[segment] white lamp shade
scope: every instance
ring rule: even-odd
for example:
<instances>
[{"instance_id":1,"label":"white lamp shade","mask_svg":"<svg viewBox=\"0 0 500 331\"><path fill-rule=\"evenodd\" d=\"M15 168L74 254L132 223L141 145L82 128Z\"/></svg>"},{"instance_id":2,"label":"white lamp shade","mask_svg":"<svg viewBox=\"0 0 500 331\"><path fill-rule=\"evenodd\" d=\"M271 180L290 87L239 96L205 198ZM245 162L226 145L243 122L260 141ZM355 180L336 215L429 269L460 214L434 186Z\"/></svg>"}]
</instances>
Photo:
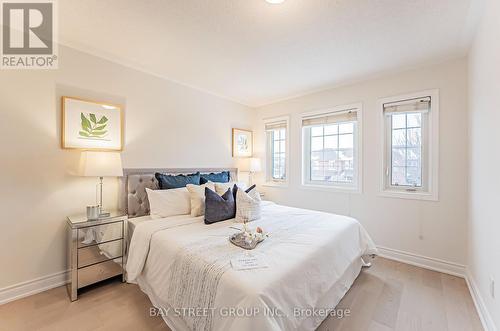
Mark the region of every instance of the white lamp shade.
<instances>
[{"instance_id":1,"label":"white lamp shade","mask_svg":"<svg viewBox=\"0 0 500 331\"><path fill-rule=\"evenodd\" d=\"M260 172L261 170L261 163L259 158L250 158L249 165L249 172Z\"/></svg>"},{"instance_id":2,"label":"white lamp shade","mask_svg":"<svg viewBox=\"0 0 500 331\"><path fill-rule=\"evenodd\" d=\"M261 163L259 158L243 158L239 160L239 167L240 171L245 172L260 172L261 170Z\"/></svg>"},{"instance_id":3,"label":"white lamp shade","mask_svg":"<svg viewBox=\"0 0 500 331\"><path fill-rule=\"evenodd\" d=\"M122 166L121 157L120 153L106 152L98 152L84 151L81 156L80 163L80 176L99 177L119 177L123 176L123 171Z\"/></svg>"}]
</instances>

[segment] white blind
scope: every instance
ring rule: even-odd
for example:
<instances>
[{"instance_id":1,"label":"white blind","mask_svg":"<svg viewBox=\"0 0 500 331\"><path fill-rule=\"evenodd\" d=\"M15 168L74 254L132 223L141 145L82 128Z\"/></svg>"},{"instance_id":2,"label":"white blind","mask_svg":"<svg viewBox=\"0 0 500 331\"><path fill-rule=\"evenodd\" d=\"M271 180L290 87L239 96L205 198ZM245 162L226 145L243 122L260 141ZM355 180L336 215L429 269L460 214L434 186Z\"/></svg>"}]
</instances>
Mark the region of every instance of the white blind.
<instances>
[{"instance_id":1,"label":"white blind","mask_svg":"<svg viewBox=\"0 0 500 331\"><path fill-rule=\"evenodd\" d=\"M425 113L429 111L431 107L431 97L423 97L425 98L420 98L389 103L384 104L384 114L405 113L415 113L413 112Z\"/></svg>"},{"instance_id":2,"label":"white blind","mask_svg":"<svg viewBox=\"0 0 500 331\"><path fill-rule=\"evenodd\" d=\"M341 122L356 121L357 119L357 109L350 109L348 110L340 111L336 112L332 112L314 115L308 116L304 116L302 119L302 127L317 125L332 124Z\"/></svg>"},{"instance_id":3,"label":"white blind","mask_svg":"<svg viewBox=\"0 0 500 331\"><path fill-rule=\"evenodd\" d=\"M270 122L265 124L265 130L268 131L280 129L286 129L287 125L287 124L286 120L279 120L281 121L276 121Z\"/></svg>"}]
</instances>

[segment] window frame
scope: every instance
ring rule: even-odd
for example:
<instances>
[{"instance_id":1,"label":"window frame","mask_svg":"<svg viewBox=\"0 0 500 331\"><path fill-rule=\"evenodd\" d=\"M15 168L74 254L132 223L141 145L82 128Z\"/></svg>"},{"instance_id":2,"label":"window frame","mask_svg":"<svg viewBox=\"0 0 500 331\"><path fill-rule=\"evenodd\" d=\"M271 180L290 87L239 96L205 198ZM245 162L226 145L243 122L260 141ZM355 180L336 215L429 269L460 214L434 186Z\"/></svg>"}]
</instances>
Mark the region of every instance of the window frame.
<instances>
[{"instance_id":1,"label":"window frame","mask_svg":"<svg viewBox=\"0 0 500 331\"><path fill-rule=\"evenodd\" d=\"M289 181L290 177L289 167L290 159L290 116L288 115L281 116L263 119L266 147L265 148L265 167L266 165L265 174L265 181L264 186L273 186L284 187L288 186ZM272 152L271 139L269 139L269 135L267 130L265 129L266 125L271 123L284 121L286 123L285 136L285 179L277 179L273 178L272 173L273 168L272 165Z\"/></svg>"},{"instance_id":2,"label":"window frame","mask_svg":"<svg viewBox=\"0 0 500 331\"><path fill-rule=\"evenodd\" d=\"M380 112L382 141L381 174L380 195L387 197L410 199L438 201L439 145L439 89L433 89L380 99L378 108ZM431 97L431 105L429 111L422 116L421 128L422 144L421 156L422 178L422 187L417 187L392 185L391 175L392 171L392 117L384 115L384 104L398 102L406 100L416 99L426 97Z\"/></svg>"},{"instance_id":3,"label":"window frame","mask_svg":"<svg viewBox=\"0 0 500 331\"><path fill-rule=\"evenodd\" d=\"M301 189L307 189L322 190L338 192L362 193L362 168L363 164L362 157L362 136L363 128L362 123L363 107L362 103L355 103L337 106L331 108L301 113L300 121L301 141L301 156L302 160L301 167ZM332 182L320 181L313 181L309 180L308 175L310 172L310 157L311 152L310 147L308 150L310 154L306 155L306 147L310 145L310 134L307 136L306 127L302 127L302 120L306 117L345 111L350 109L356 109L357 113L357 120L354 126L353 135L353 156L354 166L353 183Z\"/></svg>"}]
</instances>

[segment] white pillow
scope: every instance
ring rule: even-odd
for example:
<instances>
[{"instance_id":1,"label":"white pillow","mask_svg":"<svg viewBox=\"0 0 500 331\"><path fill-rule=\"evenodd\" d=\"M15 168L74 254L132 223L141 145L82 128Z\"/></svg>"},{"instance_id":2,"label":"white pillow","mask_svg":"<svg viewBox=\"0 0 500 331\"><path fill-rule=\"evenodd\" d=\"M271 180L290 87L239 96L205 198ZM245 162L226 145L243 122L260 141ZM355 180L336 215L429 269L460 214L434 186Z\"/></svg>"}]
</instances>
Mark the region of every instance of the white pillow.
<instances>
[{"instance_id":1,"label":"white pillow","mask_svg":"<svg viewBox=\"0 0 500 331\"><path fill-rule=\"evenodd\" d=\"M235 184L236 184L239 189L247 190L247 186L246 183L242 182L228 182L226 183L214 183L215 185L215 191L220 195L222 195L227 192L227 191L230 187L232 189Z\"/></svg>"},{"instance_id":2,"label":"white pillow","mask_svg":"<svg viewBox=\"0 0 500 331\"><path fill-rule=\"evenodd\" d=\"M190 214L191 207L190 206L190 196L188 190L184 187L182 188L159 190L152 190L146 187L146 190L150 206L150 214L154 217L167 217L177 215L183 215Z\"/></svg>"},{"instance_id":3,"label":"white pillow","mask_svg":"<svg viewBox=\"0 0 500 331\"><path fill-rule=\"evenodd\" d=\"M207 184L201 185L188 184L186 187L189 192L191 205L191 217L195 217L204 215L205 211L205 187L207 187L215 192L215 187L213 182L208 182Z\"/></svg>"},{"instance_id":4,"label":"white pillow","mask_svg":"<svg viewBox=\"0 0 500 331\"><path fill-rule=\"evenodd\" d=\"M259 219L261 216L261 200L260 195L256 188L254 188L248 193L240 189L237 190L236 197L236 212L235 221L239 223L243 223L245 221L250 222Z\"/></svg>"}]
</instances>

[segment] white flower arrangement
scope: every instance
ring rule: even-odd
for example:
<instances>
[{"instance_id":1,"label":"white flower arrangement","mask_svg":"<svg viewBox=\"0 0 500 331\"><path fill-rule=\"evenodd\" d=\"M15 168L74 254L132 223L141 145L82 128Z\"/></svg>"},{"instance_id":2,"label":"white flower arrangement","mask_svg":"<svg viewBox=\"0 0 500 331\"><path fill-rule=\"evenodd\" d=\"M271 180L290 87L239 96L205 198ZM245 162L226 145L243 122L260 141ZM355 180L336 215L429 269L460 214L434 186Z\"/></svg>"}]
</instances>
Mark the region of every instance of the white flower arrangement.
<instances>
[{"instance_id":1,"label":"white flower arrangement","mask_svg":"<svg viewBox=\"0 0 500 331\"><path fill-rule=\"evenodd\" d=\"M258 241L258 242L262 241L266 238L269 237L269 233L264 233L262 229L258 226L255 231L250 231L244 222L244 230L243 232L245 240L248 244L252 243L254 241Z\"/></svg>"}]
</instances>

